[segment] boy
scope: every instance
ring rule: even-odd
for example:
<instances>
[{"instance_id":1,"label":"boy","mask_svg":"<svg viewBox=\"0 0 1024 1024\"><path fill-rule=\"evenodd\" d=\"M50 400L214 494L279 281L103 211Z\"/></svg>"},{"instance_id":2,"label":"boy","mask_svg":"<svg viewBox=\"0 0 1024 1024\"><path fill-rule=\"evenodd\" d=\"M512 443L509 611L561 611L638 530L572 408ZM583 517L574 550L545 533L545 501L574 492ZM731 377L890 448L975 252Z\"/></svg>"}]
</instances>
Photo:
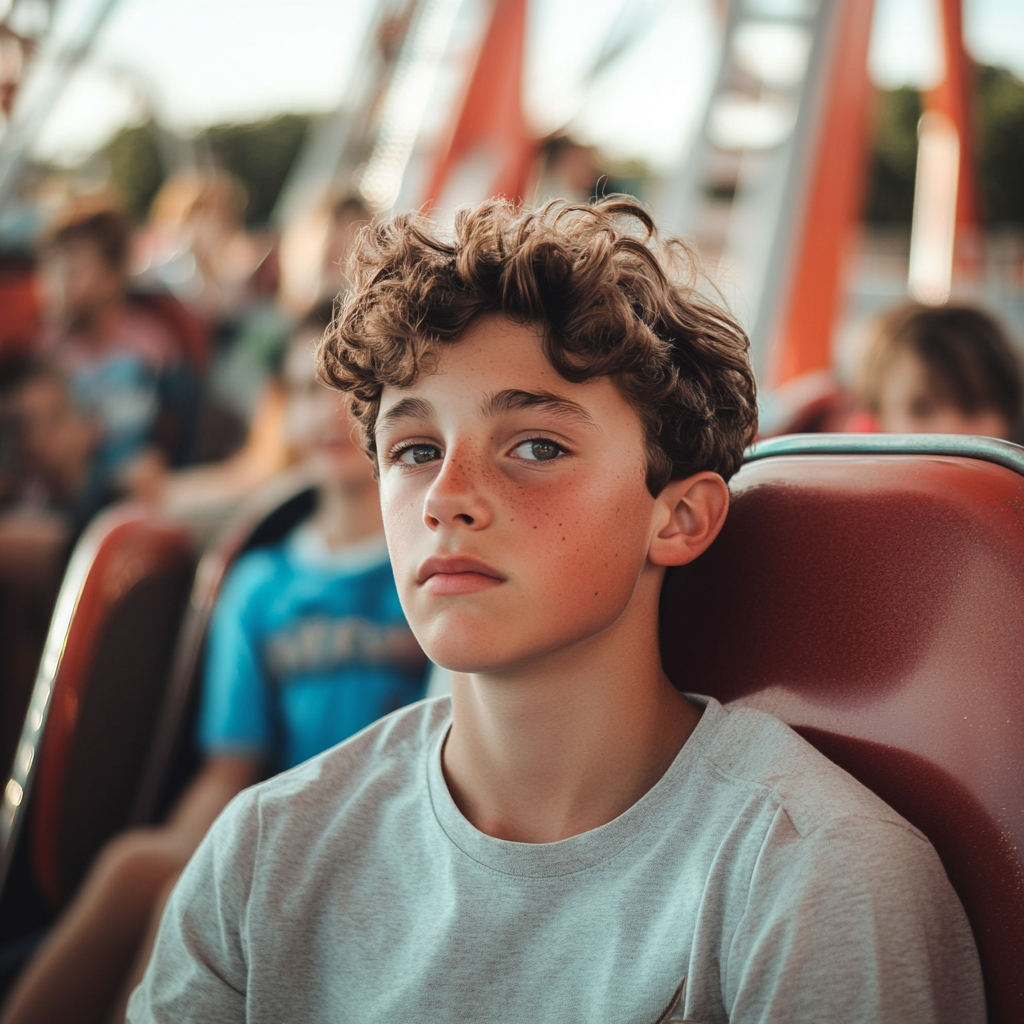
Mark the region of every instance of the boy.
<instances>
[{"instance_id":1,"label":"boy","mask_svg":"<svg viewBox=\"0 0 1024 1024\"><path fill-rule=\"evenodd\" d=\"M603 1021L625 1024L677 1021L983 1021L980 973L969 927L933 850L907 823L771 716L675 691L657 657L657 611L664 568L696 559L716 537L729 506L725 479L737 469L755 428L755 394L741 329L677 280L687 265L682 247L657 244L648 214L634 202L619 200L531 213L496 200L457 215L453 238L438 238L427 221L405 216L363 233L351 265L353 292L321 351L321 373L354 396L367 447L378 467L385 528L405 614L428 656L454 672L452 695L398 713L300 768L237 798L198 850L169 902L149 968L129 1007L130 1021Z\"/></svg>"},{"instance_id":2,"label":"boy","mask_svg":"<svg viewBox=\"0 0 1024 1024\"><path fill-rule=\"evenodd\" d=\"M289 439L318 485L316 512L280 544L246 553L228 575L212 621L199 729L205 762L165 826L126 833L106 846L69 909L15 989L2 1015L3 1024L123 1021L125 1003L145 967L157 921L170 887L216 815L238 791L271 773L291 767L363 728L380 716L423 696L425 662L401 612L381 528L380 507L371 467L355 441L346 401L316 382L313 345L326 324L317 311L296 330L286 353L283 374L288 394Z\"/></svg>"},{"instance_id":3,"label":"boy","mask_svg":"<svg viewBox=\"0 0 1024 1024\"><path fill-rule=\"evenodd\" d=\"M984 311L970 306L931 307L913 303L897 307L884 317L866 355L860 398L883 432L976 434L1011 440L1018 439L1021 426L1022 386L1020 363L1014 348L1001 325Z\"/></svg>"}]
</instances>

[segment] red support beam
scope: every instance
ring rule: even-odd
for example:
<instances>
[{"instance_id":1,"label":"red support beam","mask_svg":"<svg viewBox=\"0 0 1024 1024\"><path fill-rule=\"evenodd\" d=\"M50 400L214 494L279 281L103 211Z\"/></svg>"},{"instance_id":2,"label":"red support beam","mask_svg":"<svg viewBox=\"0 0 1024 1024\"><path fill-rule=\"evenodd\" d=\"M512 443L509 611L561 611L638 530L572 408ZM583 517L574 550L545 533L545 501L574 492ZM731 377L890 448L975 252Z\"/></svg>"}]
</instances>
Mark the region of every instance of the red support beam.
<instances>
[{"instance_id":1,"label":"red support beam","mask_svg":"<svg viewBox=\"0 0 1024 1024\"><path fill-rule=\"evenodd\" d=\"M874 4L873 0L830 0L842 6L817 144L809 180L809 197L796 251L793 284L783 317L779 351L770 372L770 386L777 386L811 372L828 369L832 362L832 338L842 299L845 258L861 213L867 165L871 87L866 69Z\"/></svg>"},{"instance_id":2,"label":"red support beam","mask_svg":"<svg viewBox=\"0 0 1024 1024\"><path fill-rule=\"evenodd\" d=\"M480 200L495 195L503 195L515 200L522 198L527 188L537 151L537 144L528 127L522 109L522 88L526 35L527 0L494 0L493 13L452 131L434 166L424 198L425 202L440 202L450 198L457 202ZM474 179L467 187L482 194L449 195L446 190L460 174Z\"/></svg>"}]
</instances>

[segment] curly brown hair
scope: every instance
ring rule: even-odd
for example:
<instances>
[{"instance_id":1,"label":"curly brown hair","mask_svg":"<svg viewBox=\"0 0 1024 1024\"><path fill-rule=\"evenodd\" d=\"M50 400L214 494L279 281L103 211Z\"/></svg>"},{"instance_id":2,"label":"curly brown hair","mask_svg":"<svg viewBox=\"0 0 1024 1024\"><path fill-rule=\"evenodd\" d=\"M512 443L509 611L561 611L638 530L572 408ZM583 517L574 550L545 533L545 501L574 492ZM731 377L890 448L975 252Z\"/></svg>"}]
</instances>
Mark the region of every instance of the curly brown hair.
<instances>
[{"instance_id":1,"label":"curly brown hair","mask_svg":"<svg viewBox=\"0 0 1024 1024\"><path fill-rule=\"evenodd\" d=\"M734 317L696 291L696 260L680 240L659 241L651 215L635 199L612 197L592 205L569 205L556 201L536 211L496 199L459 211L447 239L423 214L404 214L364 228L353 247L348 270L352 288L319 346L319 373L324 382L354 395L353 410L362 427L367 451L376 462L375 426L383 387L410 388L439 345L458 341L477 317L491 313L542 327L545 353L555 370L571 383L610 376L641 418L645 432L648 465L646 485L655 496L672 480L710 469L728 479L740 466L745 448L754 438L757 418L755 382L747 357L748 339Z\"/></svg>"}]
</instances>

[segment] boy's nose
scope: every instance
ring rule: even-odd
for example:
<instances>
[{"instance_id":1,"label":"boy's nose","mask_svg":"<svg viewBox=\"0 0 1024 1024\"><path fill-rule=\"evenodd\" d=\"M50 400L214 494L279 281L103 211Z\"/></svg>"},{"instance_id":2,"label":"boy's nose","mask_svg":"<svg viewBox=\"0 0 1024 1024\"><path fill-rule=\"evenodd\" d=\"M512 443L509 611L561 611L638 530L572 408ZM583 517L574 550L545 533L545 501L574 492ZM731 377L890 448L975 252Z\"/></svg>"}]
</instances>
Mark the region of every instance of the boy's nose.
<instances>
[{"instance_id":1,"label":"boy's nose","mask_svg":"<svg viewBox=\"0 0 1024 1024\"><path fill-rule=\"evenodd\" d=\"M483 486L485 473L479 463L450 450L426 495L424 506L424 521L430 529L461 526L478 530L486 527L493 521L494 515L493 505Z\"/></svg>"}]
</instances>

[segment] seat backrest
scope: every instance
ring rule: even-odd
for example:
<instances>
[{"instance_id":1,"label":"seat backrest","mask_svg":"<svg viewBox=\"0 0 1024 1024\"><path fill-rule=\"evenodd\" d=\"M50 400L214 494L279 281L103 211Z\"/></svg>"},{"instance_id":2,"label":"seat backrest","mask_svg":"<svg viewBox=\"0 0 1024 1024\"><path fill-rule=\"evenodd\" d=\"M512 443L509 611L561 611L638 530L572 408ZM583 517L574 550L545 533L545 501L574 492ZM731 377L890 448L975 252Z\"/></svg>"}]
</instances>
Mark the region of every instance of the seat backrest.
<instances>
[{"instance_id":1,"label":"seat backrest","mask_svg":"<svg viewBox=\"0 0 1024 1024\"><path fill-rule=\"evenodd\" d=\"M1024 1020L1024 477L1024 448L988 439L925 435L806 435L763 442L731 483L732 507L720 537L698 561L669 573L662 596L662 644L665 669L679 688L761 708L779 716L931 838L967 911L981 953L991 1020L1003 1024Z\"/></svg>"},{"instance_id":2,"label":"seat backrest","mask_svg":"<svg viewBox=\"0 0 1024 1024\"><path fill-rule=\"evenodd\" d=\"M210 621L227 572L241 554L256 547L272 544L286 536L297 523L311 514L315 501L315 490L308 476L300 470L282 475L256 494L225 527L206 549L199 563L179 638L174 653L170 676L149 756L146 761L131 818L133 824L149 823L159 819L176 791L194 766L186 755L188 743L187 724L194 713Z\"/></svg>"},{"instance_id":3,"label":"seat backrest","mask_svg":"<svg viewBox=\"0 0 1024 1024\"><path fill-rule=\"evenodd\" d=\"M101 515L88 527L73 552L57 601L19 744L0 808L0 886L6 874L31 793L32 859L38 882L52 905L59 905L73 891L99 846L127 821L162 700L169 662L195 565L192 542L184 526L164 520L140 505L120 505Z\"/></svg>"}]
</instances>

